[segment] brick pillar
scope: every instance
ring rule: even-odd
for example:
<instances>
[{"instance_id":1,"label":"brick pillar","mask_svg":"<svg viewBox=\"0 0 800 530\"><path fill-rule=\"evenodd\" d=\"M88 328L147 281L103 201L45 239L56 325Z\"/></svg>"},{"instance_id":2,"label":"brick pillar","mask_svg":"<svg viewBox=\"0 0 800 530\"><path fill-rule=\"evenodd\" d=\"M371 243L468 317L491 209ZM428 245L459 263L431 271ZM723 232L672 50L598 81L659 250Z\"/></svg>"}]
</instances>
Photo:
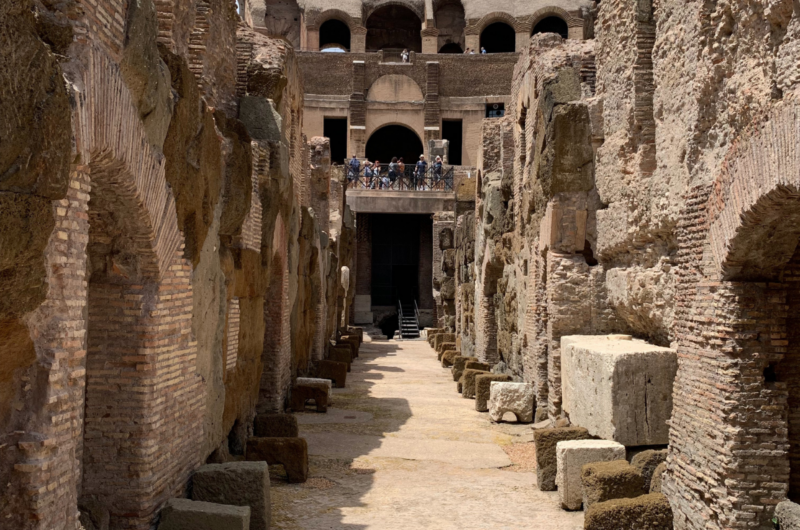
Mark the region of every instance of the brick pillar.
<instances>
[{"instance_id":1,"label":"brick pillar","mask_svg":"<svg viewBox=\"0 0 800 530\"><path fill-rule=\"evenodd\" d=\"M349 104L349 125L350 129L349 150L348 156L354 153L360 158L365 156L366 136L366 129L365 82L365 61L353 61L353 84Z\"/></svg>"},{"instance_id":2,"label":"brick pillar","mask_svg":"<svg viewBox=\"0 0 800 530\"><path fill-rule=\"evenodd\" d=\"M422 39L422 49L421 53L426 54L438 54L438 42L439 30L433 27L429 27L421 31Z\"/></svg>"},{"instance_id":3,"label":"brick pillar","mask_svg":"<svg viewBox=\"0 0 800 530\"><path fill-rule=\"evenodd\" d=\"M365 53L366 42L367 28L363 26L357 26L352 28L351 29L351 46L350 53Z\"/></svg>"},{"instance_id":4,"label":"brick pillar","mask_svg":"<svg viewBox=\"0 0 800 530\"><path fill-rule=\"evenodd\" d=\"M426 63L426 88L424 104L424 144L427 148L431 140L437 140L441 138L441 112L439 98L439 63L434 61L430 61ZM427 151L426 155L430 161L431 153Z\"/></svg>"}]
</instances>

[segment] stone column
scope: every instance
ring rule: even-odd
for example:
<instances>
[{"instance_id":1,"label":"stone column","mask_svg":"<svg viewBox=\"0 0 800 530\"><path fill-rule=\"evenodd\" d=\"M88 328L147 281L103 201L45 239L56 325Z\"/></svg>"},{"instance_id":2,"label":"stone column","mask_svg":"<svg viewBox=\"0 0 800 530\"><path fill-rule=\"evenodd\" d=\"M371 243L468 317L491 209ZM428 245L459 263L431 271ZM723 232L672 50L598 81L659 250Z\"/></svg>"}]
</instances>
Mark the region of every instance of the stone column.
<instances>
[{"instance_id":1,"label":"stone column","mask_svg":"<svg viewBox=\"0 0 800 530\"><path fill-rule=\"evenodd\" d=\"M422 54L438 54L438 42L439 30L431 27L421 30L422 40Z\"/></svg>"},{"instance_id":2,"label":"stone column","mask_svg":"<svg viewBox=\"0 0 800 530\"><path fill-rule=\"evenodd\" d=\"M430 61L426 63L426 86L424 108L424 145L427 147L432 140L437 140L441 138L441 111L439 101L439 63L435 61ZM430 159L430 150L425 155Z\"/></svg>"},{"instance_id":3,"label":"stone column","mask_svg":"<svg viewBox=\"0 0 800 530\"><path fill-rule=\"evenodd\" d=\"M351 40L350 53L365 53L366 39L367 32L367 28L363 26L357 26L351 29Z\"/></svg>"},{"instance_id":4,"label":"stone column","mask_svg":"<svg viewBox=\"0 0 800 530\"><path fill-rule=\"evenodd\" d=\"M349 121L349 132L348 156L354 153L359 157L365 157L366 133L366 113L364 87L365 69L365 62L362 60L357 60L353 62L353 85L352 92L350 96Z\"/></svg>"}]
</instances>

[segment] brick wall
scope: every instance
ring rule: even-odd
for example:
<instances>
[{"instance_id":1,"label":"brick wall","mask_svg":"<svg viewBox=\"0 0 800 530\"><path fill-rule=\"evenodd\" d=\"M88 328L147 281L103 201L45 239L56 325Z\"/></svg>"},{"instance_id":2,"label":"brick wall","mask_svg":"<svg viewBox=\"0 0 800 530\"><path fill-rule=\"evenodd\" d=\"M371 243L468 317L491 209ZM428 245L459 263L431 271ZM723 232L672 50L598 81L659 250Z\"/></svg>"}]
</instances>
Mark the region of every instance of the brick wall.
<instances>
[{"instance_id":1,"label":"brick wall","mask_svg":"<svg viewBox=\"0 0 800 530\"><path fill-rule=\"evenodd\" d=\"M228 301L226 332L225 353L225 360L226 370L233 370L236 368L238 355L240 326L240 311L239 298L235 297Z\"/></svg>"}]
</instances>

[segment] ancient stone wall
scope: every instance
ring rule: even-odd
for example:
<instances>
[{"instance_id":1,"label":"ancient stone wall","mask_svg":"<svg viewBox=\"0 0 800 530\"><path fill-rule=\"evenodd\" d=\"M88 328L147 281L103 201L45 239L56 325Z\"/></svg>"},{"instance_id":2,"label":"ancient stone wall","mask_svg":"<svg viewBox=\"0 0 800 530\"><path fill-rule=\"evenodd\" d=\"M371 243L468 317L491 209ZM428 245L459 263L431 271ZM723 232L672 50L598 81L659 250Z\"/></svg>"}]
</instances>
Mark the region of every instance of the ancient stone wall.
<instances>
[{"instance_id":1,"label":"ancient stone wall","mask_svg":"<svg viewBox=\"0 0 800 530\"><path fill-rule=\"evenodd\" d=\"M107 514L113 528L150 529L166 499L183 495L192 471L207 460L221 461L241 452L256 410L282 410L293 376L306 373L339 327L348 294L340 289L340 264L352 263L354 223L346 208L341 176L334 176L325 158L326 141L311 139L323 151L310 171L311 151L301 132L303 85L292 49L243 27L232 3L224 0L66 1L57 4L15 0L0 5L0 33L4 71L0 78L0 98L4 115L0 156L0 346L4 360L0 375L0 517L3 526L47 530L78 529L80 513ZM332 204L330 186L339 185Z\"/></svg>"}]
</instances>

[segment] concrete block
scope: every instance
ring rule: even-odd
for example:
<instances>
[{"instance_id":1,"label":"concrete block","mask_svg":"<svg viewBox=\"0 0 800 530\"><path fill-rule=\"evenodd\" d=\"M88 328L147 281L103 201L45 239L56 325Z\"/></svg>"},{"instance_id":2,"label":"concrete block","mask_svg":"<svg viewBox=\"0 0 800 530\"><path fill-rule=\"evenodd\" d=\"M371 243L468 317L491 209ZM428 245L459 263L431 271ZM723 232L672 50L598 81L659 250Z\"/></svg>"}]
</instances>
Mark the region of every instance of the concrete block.
<instances>
[{"instance_id":1,"label":"concrete block","mask_svg":"<svg viewBox=\"0 0 800 530\"><path fill-rule=\"evenodd\" d=\"M247 461L265 461L270 465L283 465L290 483L298 483L305 482L308 477L308 448L307 441L303 438L253 438L247 440L245 456Z\"/></svg>"},{"instance_id":2,"label":"concrete block","mask_svg":"<svg viewBox=\"0 0 800 530\"><path fill-rule=\"evenodd\" d=\"M231 463L205 465L199 468L192 477L192 500L238 506L248 506L250 510L250 530L267 530L270 525L271 516L269 467L266 462L229 462Z\"/></svg>"},{"instance_id":3,"label":"concrete block","mask_svg":"<svg viewBox=\"0 0 800 530\"><path fill-rule=\"evenodd\" d=\"M511 382L511 377L504 374L480 374L476 376L475 383L475 394L476 398L475 407L476 411L485 412L489 410L490 391L491 383L494 382Z\"/></svg>"},{"instance_id":4,"label":"concrete block","mask_svg":"<svg viewBox=\"0 0 800 530\"><path fill-rule=\"evenodd\" d=\"M251 509L246 506L237 506L196 501L181 498L169 499L160 512L160 522L157 530L249 530Z\"/></svg>"},{"instance_id":5,"label":"concrete block","mask_svg":"<svg viewBox=\"0 0 800 530\"><path fill-rule=\"evenodd\" d=\"M316 384L322 384L327 386L328 390L328 394L329 402L332 397L332 387L333 385L331 379L321 378L298 377L296 381L297 385Z\"/></svg>"},{"instance_id":6,"label":"concrete block","mask_svg":"<svg viewBox=\"0 0 800 530\"><path fill-rule=\"evenodd\" d=\"M537 479L538 488L542 491L554 491L556 487L556 476L557 470L556 447L558 442L574 440L590 439L592 437L584 427L567 427L565 428L547 428L534 430L533 437L535 452Z\"/></svg>"},{"instance_id":7,"label":"concrete block","mask_svg":"<svg viewBox=\"0 0 800 530\"><path fill-rule=\"evenodd\" d=\"M558 442L556 448L556 455L557 467L556 482L562 507L568 510L580 510L583 500L583 494L581 476L583 466L591 463L618 460L624 460L626 455L625 448L622 444L613 441L603 440L574 440Z\"/></svg>"},{"instance_id":8,"label":"concrete block","mask_svg":"<svg viewBox=\"0 0 800 530\"><path fill-rule=\"evenodd\" d=\"M668 443L668 421L672 410L672 388L677 368L677 358L674 350L649 344L639 340L631 340L626 336L564 336L561 341L563 408L573 423L587 428L591 434L604 439L616 441L626 446L663 445Z\"/></svg>"},{"instance_id":9,"label":"concrete block","mask_svg":"<svg viewBox=\"0 0 800 530\"><path fill-rule=\"evenodd\" d=\"M254 424L254 436L259 437L299 437L299 431L297 418L290 414L259 414L255 417Z\"/></svg>"},{"instance_id":10,"label":"concrete block","mask_svg":"<svg viewBox=\"0 0 800 530\"><path fill-rule=\"evenodd\" d=\"M494 381L490 383L489 414L492 421L497 422L501 421L505 412L511 412L516 416L517 422L524 423L530 423L533 421L534 407L534 388L532 384L528 383L500 382Z\"/></svg>"},{"instance_id":11,"label":"concrete block","mask_svg":"<svg viewBox=\"0 0 800 530\"><path fill-rule=\"evenodd\" d=\"M631 460L631 465L639 470L644 479L643 488L644 493L650 492L651 482L655 471L658 466L666 461L668 451L665 449L663 450L647 450L636 454Z\"/></svg>"},{"instance_id":12,"label":"concrete block","mask_svg":"<svg viewBox=\"0 0 800 530\"><path fill-rule=\"evenodd\" d=\"M583 490L583 506L585 510L595 503L624 498L634 498L643 494L643 488L644 480L640 471L625 460L618 460L609 462L597 462L584 465L581 472L581 478Z\"/></svg>"},{"instance_id":13,"label":"concrete block","mask_svg":"<svg viewBox=\"0 0 800 530\"><path fill-rule=\"evenodd\" d=\"M800 530L800 505L787 500L781 502L776 506L775 515L778 521L780 530Z\"/></svg>"},{"instance_id":14,"label":"concrete block","mask_svg":"<svg viewBox=\"0 0 800 530\"><path fill-rule=\"evenodd\" d=\"M662 494L657 494L649 494L630 499L618 499L594 504L586 512L584 520L584 530L673 530L673 515L668 499Z\"/></svg>"}]
</instances>

